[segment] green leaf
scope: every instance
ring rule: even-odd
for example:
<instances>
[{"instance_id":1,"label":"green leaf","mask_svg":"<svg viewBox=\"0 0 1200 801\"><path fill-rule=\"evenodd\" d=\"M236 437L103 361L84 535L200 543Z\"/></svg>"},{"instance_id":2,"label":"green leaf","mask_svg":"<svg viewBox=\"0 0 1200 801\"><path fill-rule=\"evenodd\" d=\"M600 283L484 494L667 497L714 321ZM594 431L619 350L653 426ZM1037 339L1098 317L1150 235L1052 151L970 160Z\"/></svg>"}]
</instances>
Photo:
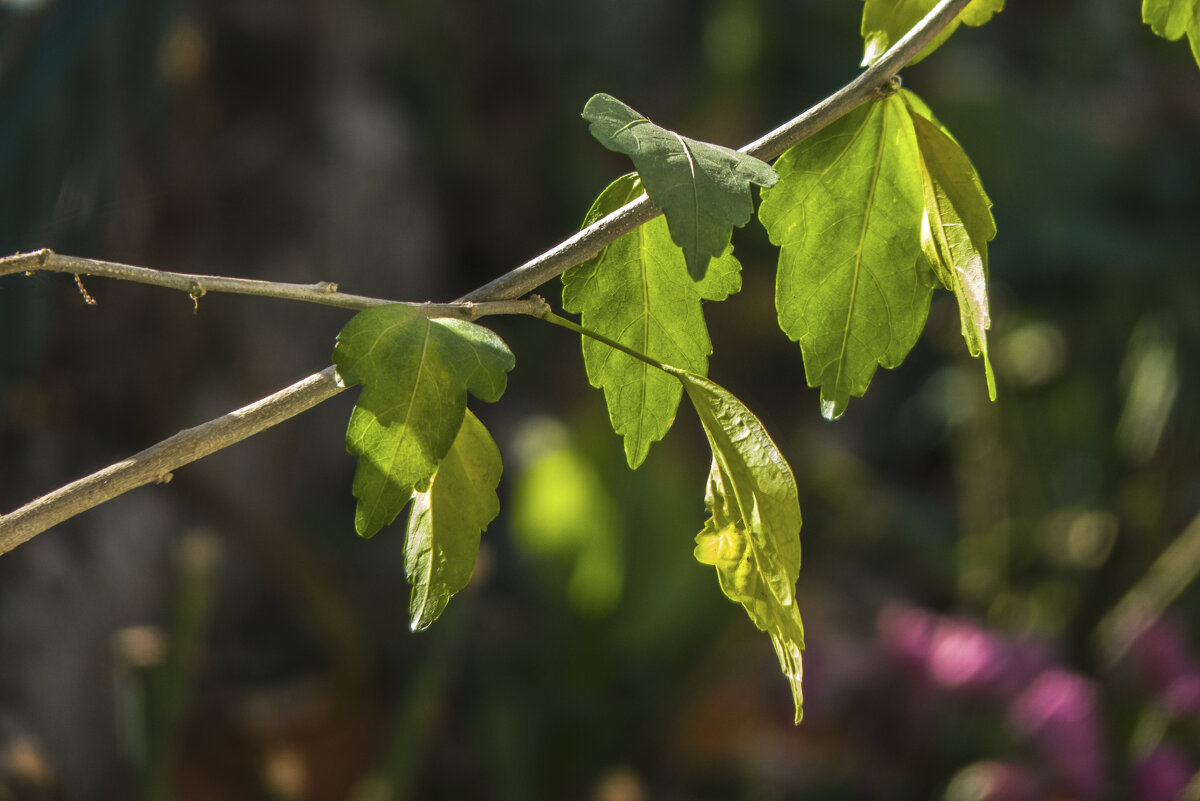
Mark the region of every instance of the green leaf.
<instances>
[{"instance_id":1,"label":"green leaf","mask_svg":"<svg viewBox=\"0 0 1200 801\"><path fill-rule=\"evenodd\" d=\"M712 262L702 282L690 281L682 252L671 241L666 221L658 217L612 243L593 259L564 273L563 306L569 311L582 315L582 325L646 355L703 376L712 350L702 310L702 300L722 300L740 289L740 265L729 250ZM674 420L682 390L678 381L643 362L588 337L582 337L583 358L591 385L603 389L614 431L623 437L628 464L634 469L643 462L652 443L664 437ZM634 173L618 179L601 193L584 220L584 228L643 193L641 182Z\"/></svg>"},{"instance_id":2,"label":"green leaf","mask_svg":"<svg viewBox=\"0 0 1200 801\"><path fill-rule=\"evenodd\" d=\"M937 5L938 0L865 0L861 31L864 42L863 67L873 63L920 21ZM970 26L981 26L1004 8L1005 0L974 0L948 25L909 63L915 64L927 56L948 39L962 22Z\"/></svg>"},{"instance_id":3,"label":"green leaf","mask_svg":"<svg viewBox=\"0 0 1200 801\"><path fill-rule=\"evenodd\" d=\"M721 589L728 598L742 605L755 625L770 636L783 672L791 687L797 724L802 718L802 653L805 634L794 591L801 564L800 530L802 521L796 484L790 467L757 418L737 398L708 379L671 368L670 372L679 378L695 408L714 455L705 500L710 517L696 539L695 558L716 568Z\"/></svg>"},{"instance_id":4,"label":"green leaf","mask_svg":"<svg viewBox=\"0 0 1200 801\"><path fill-rule=\"evenodd\" d=\"M992 205L972 164L960 145L933 121L926 105L910 92L902 93L912 112L912 120L921 157L925 204L922 226L922 248L939 285L954 293L959 305L963 336L972 355L983 357L990 397L995 400L995 381L988 354L986 332L991 324L987 291L987 242L994 238L996 230L990 209Z\"/></svg>"},{"instance_id":5,"label":"green leaf","mask_svg":"<svg viewBox=\"0 0 1200 801\"><path fill-rule=\"evenodd\" d=\"M359 457L353 488L357 500L356 529L361 536L370 536L395 519L415 489L429 478L452 445L464 418L467 391L484 401L496 401L504 391L507 371L512 369L515 360L503 341L487 328L463 321L425 318L415 310L404 305L388 305L358 313L339 333L333 355L339 382L346 386L358 383L364 385L347 429L347 451Z\"/></svg>"},{"instance_id":6,"label":"green leaf","mask_svg":"<svg viewBox=\"0 0 1200 801\"><path fill-rule=\"evenodd\" d=\"M625 575L620 508L594 465L559 421L543 418L526 424L517 434L518 450L526 452L523 468L514 481L509 519L513 542L543 563L539 573L556 593L564 593L573 611L592 619L610 614L621 599Z\"/></svg>"},{"instance_id":7,"label":"green leaf","mask_svg":"<svg viewBox=\"0 0 1200 801\"><path fill-rule=\"evenodd\" d=\"M808 385L821 388L821 412L831 420L843 413L851 396L863 396L878 365L895 368L912 348L925 324L932 291L918 269L924 193L914 126L902 99L894 94L865 104L785 153L775 164L781 178L775 188L764 190L759 216L773 243L781 247L776 289L776 306L781 329L801 346Z\"/></svg>"},{"instance_id":8,"label":"green leaf","mask_svg":"<svg viewBox=\"0 0 1200 801\"><path fill-rule=\"evenodd\" d=\"M1143 21L1151 27L1155 34L1170 41L1176 41L1185 35L1189 37L1192 54L1200 67L1200 0L1143 0L1142 13Z\"/></svg>"},{"instance_id":9,"label":"green leaf","mask_svg":"<svg viewBox=\"0 0 1200 801\"><path fill-rule=\"evenodd\" d=\"M480 542L480 534L499 513L499 501L495 491L502 471L500 454L486 427L467 409L457 436L425 490L414 493L405 547L405 572L412 589L409 608L410 626L413 631L425 629L442 613L451 597L466 586L472 574Z\"/></svg>"},{"instance_id":10,"label":"green leaf","mask_svg":"<svg viewBox=\"0 0 1200 801\"><path fill-rule=\"evenodd\" d=\"M749 185L771 186L778 180L775 172L764 162L735 150L694 140L657 126L625 104L607 94L596 94L586 103L582 116L591 123L588 131L606 147L630 156L652 201L663 209L673 241L683 249L689 273L697 280L703 278L711 258L721 257L729 249L732 228L746 224L754 210Z\"/></svg>"}]
</instances>

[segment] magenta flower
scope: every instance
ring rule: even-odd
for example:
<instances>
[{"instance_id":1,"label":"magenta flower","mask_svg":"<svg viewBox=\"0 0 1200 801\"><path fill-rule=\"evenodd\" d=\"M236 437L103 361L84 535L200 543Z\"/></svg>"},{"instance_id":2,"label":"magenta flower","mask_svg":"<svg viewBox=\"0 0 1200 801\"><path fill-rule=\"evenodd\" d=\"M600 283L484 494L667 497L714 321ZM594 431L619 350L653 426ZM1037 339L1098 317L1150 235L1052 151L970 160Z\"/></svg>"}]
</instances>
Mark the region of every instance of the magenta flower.
<instances>
[{"instance_id":1,"label":"magenta flower","mask_svg":"<svg viewBox=\"0 0 1200 801\"><path fill-rule=\"evenodd\" d=\"M1197 667L1188 649L1183 631L1179 624L1173 620L1158 618L1138 637L1130 652L1136 671L1147 685L1160 692L1164 692L1182 675L1197 673Z\"/></svg>"},{"instance_id":2,"label":"magenta flower","mask_svg":"<svg viewBox=\"0 0 1200 801\"><path fill-rule=\"evenodd\" d=\"M1025 687L1032 678L1051 663L1050 650L1038 643L1009 638L988 629L970 619L942 617L920 609L895 605L883 609L878 624L878 635L885 651L900 663L919 673L935 685L947 690L965 691L1003 699Z\"/></svg>"},{"instance_id":3,"label":"magenta flower","mask_svg":"<svg viewBox=\"0 0 1200 801\"><path fill-rule=\"evenodd\" d=\"M1185 757L1175 748L1166 744L1160 744L1157 748L1137 760L1133 767L1131 779L1133 798L1137 801L1175 801L1191 780L1194 770Z\"/></svg>"},{"instance_id":4,"label":"magenta flower","mask_svg":"<svg viewBox=\"0 0 1200 801\"><path fill-rule=\"evenodd\" d=\"M1018 731L1034 740L1043 758L1065 790L1084 800L1098 798L1104 789L1106 757L1098 708L1098 692L1095 684L1081 675L1061 668L1054 668L1043 671L1010 706L1010 719Z\"/></svg>"}]
</instances>

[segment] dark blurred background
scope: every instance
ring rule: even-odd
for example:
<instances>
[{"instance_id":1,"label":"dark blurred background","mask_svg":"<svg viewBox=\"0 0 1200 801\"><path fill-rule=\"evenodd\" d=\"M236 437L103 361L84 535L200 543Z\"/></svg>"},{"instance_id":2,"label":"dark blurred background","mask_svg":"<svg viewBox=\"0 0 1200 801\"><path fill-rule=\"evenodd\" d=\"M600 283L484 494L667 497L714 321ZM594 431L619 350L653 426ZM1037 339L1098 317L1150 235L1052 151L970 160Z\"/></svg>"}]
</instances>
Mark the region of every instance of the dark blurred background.
<instances>
[{"instance_id":1,"label":"dark blurred background","mask_svg":"<svg viewBox=\"0 0 1200 801\"><path fill-rule=\"evenodd\" d=\"M999 233L991 252L992 337L1000 399L988 404L981 363L966 356L953 298L939 292L924 337L900 370L883 372L837 423L822 421L798 355L773 322L773 254L756 222L735 234L745 290L708 310L715 350L710 374L756 410L795 468L805 517L800 597L808 631L805 723L796 728L771 646L691 555L710 457L690 410L632 474L570 336L525 318L490 321L518 356L502 402L474 405L505 454L501 515L487 531L473 582L428 633L408 633L402 520L368 542L355 537L344 431L354 392L66 523L0 559L0 800L42 799L811 799L994 801L1200 798L1200 672L1195 575L1200 565L1200 388L1194 366L1200 346L1200 76L1185 44L1160 41L1140 21L1137 0L1065 0L1013 3L987 27L962 30L933 57L903 73L970 152L994 201ZM567 237L605 184L628 166L590 139L578 113L592 92L609 91L671 129L736 147L812 105L857 73L861 3L844 0L509 0L0 0L0 254L39 248L166 269L297 282L336 281L344 291L411 300L451 300ZM91 307L68 276L0 279L0 509L7 510L174 433L252 401L327 365L344 311L212 294L197 307L183 293L90 279Z\"/></svg>"}]
</instances>

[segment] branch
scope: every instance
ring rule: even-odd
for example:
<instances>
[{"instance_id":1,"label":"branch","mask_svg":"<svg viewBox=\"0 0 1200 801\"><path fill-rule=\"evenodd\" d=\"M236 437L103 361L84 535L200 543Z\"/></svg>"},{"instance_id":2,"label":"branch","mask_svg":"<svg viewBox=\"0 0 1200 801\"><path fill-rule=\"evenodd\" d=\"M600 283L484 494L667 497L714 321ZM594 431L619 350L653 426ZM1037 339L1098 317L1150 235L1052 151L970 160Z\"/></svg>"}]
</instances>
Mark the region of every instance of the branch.
<instances>
[{"instance_id":1,"label":"branch","mask_svg":"<svg viewBox=\"0 0 1200 801\"><path fill-rule=\"evenodd\" d=\"M522 314L540 317L549 308L541 298L522 300L459 301L452 303L406 303L385 299L341 293L335 283L295 284L240 278L179 273L59 254L47 249L0 258L0 276L21 273L29 275L39 271L64 273L76 276L100 276L184 291L195 301L209 292L231 293L300 301L356 310L391 304L408 306L426 317L452 318L472 321L488 315L507 314Z\"/></svg>"},{"instance_id":2,"label":"branch","mask_svg":"<svg viewBox=\"0 0 1200 801\"><path fill-rule=\"evenodd\" d=\"M185 430L119 463L63 487L0 518L0 555L56 524L134 488L169 478L171 471L275 425L341 392L331 366L262 400L197 427ZM857 107L891 79L957 16L971 0L943 0L877 61L839 91L792 120L740 149L767 161ZM543 254L466 295L447 307L515 300L571 268L590 259L614 241L662 213L645 195L579 232ZM314 294L298 299L315 301L330 294L330 285L285 285L234 279L215 279L232 283L219 290L210 276L191 276L147 270L155 276L182 276L184 283L169 285L190 293L198 287L203 291L229 291L285 297L277 292L253 292L249 285L288 286ZM41 269L38 258L71 259L43 251L0 260L0 274ZM72 262L89 268L62 272L129 277L99 270L113 268L139 271L146 269L80 259ZM23 266L7 269L12 259L24 259ZM147 282L169 286L157 280Z\"/></svg>"},{"instance_id":3,"label":"branch","mask_svg":"<svg viewBox=\"0 0 1200 801\"><path fill-rule=\"evenodd\" d=\"M262 431L300 413L337 394L341 389L333 379L334 367L330 367L261 400L206 423L180 432L124 460L62 487L0 518L0 554L7 552L48 528L128 491L152 482L162 483L170 480L172 471Z\"/></svg>"},{"instance_id":4,"label":"branch","mask_svg":"<svg viewBox=\"0 0 1200 801\"><path fill-rule=\"evenodd\" d=\"M878 88L886 84L957 16L971 0L942 0L927 16L855 79L838 91L797 117L743 147L739 151L767 161L774 159L792 146L840 118L872 97ZM561 274L572 267L596 256L605 247L663 212L644 195L599 220L553 248L514 270L463 296L460 300L488 300L519 297Z\"/></svg>"}]
</instances>

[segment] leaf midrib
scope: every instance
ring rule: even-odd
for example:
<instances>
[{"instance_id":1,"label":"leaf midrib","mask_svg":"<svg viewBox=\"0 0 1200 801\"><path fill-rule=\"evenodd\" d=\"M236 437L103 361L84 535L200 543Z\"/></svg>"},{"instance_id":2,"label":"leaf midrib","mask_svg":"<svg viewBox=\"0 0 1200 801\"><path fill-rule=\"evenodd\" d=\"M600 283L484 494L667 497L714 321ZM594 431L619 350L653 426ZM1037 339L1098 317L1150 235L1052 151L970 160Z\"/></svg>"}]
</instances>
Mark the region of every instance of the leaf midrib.
<instances>
[{"instance_id":1,"label":"leaf midrib","mask_svg":"<svg viewBox=\"0 0 1200 801\"><path fill-rule=\"evenodd\" d=\"M880 128L879 140L862 227L860 231L859 243L856 250L853 276L849 302L834 384L835 391L840 392L851 326L857 298L858 281L861 272L864 244L870 224L883 156L883 143L886 138L888 114L890 110L888 101L884 101L882 112L883 117ZM858 133L866 129L865 123Z\"/></svg>"}]
</instances>

